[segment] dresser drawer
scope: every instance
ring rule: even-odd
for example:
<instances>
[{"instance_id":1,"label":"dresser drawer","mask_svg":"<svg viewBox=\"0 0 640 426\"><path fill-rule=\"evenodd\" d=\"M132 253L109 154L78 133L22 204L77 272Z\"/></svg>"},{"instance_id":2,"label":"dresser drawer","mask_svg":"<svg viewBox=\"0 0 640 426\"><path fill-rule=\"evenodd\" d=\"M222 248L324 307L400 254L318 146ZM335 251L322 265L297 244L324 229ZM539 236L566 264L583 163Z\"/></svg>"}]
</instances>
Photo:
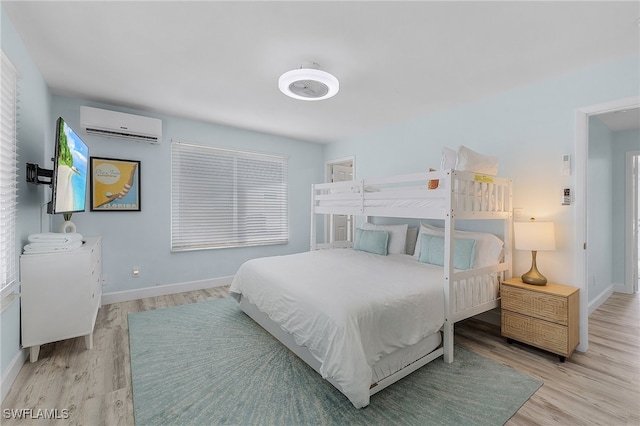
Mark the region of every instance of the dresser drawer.
<instances>
[{"instance_id":1,"label":"dresser drawer","mask_svg":"<svg viewBox=\"0 0 640 426\"><path fill-rule=\"evenodd\" d=\"M519 312L519 313L566 326L568 317L567 313L568 306L566 297L558 296L505 285L501 291L501 303L502 309Z\"/></svg>"},{"instance_id":2,"label":"dresser drawer","mask_svg":"<svg viewBox=\"0 0 640 426\"><path fill-rule=\"evenodd\" d=\"M568 356L573 349L568 347L568 328L565 326L509 311L503 309L502 314L502 332L503 336L521 341L563 356Z\"/></svg>"}]
</instances>

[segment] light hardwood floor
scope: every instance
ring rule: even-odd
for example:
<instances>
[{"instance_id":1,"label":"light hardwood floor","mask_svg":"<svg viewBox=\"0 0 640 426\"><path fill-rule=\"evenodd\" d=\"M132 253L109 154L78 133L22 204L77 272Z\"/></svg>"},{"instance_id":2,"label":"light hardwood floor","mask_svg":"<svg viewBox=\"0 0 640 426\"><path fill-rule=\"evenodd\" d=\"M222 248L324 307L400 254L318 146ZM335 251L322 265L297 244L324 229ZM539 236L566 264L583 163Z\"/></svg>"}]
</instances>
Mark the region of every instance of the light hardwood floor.
<instances>
[{"instance_id":1,"label":"light hardwood floor","mask_svg":"<svg viewBox=\"0 0 640 426\"><path fill-rule=\"evenodd\" d=\"M540 379L545 383L507 424L514 425L640 425L640 297L636 295L613 294L589 319L589 350L585 353L575 353L564 363L559 363L557 356L520 344L509 345L500 335L499 327L472 318L456 325L456 344ZM94 335L94 349L85 351L83 338L43 345L38 363L25 363L2 405L3 412L2 425L60 424L83 425L133 425L133 416L127 314L228 296L227 288L221 287L109 305L100 308ZM57 409L62 418L67 409L68 418L51 421L4 419L5 409Z\"/></svg>"}]
</instances>

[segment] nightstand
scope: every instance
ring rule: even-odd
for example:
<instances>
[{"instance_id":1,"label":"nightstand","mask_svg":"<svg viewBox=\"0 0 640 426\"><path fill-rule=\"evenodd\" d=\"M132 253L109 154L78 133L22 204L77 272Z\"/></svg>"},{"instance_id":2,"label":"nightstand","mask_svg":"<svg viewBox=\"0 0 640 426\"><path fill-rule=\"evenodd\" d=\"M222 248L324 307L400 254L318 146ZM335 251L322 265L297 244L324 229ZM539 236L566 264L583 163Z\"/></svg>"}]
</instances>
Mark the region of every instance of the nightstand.
<instances>
[{"instance_id":1,"label":"nightstand","mask_svg":"<svg viewBox=\"0 0 640 426\"><path fill-rule=\"evenodd\" d=\"M544 286L529 285L522 282L520 278L511 278L501 283L501 332L510 344L514 340L540 348L559 355L561 363L571 355L579 343L579 289L574 287L551 283Z\"/></svg>"}]
</instances>

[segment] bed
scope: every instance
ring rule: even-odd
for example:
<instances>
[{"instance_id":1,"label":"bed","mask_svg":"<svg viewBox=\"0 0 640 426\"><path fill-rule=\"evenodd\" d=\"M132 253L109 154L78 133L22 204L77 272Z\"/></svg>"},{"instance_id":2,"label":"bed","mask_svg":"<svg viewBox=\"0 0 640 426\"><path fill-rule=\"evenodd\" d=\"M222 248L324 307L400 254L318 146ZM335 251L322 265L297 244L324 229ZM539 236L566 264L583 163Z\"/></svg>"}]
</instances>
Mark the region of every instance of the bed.
<instances>
[{"instance_id":1,"label":"bed","mask_svg":"<svg viewBox=\"0 0 640 426\"><path fill-rule=\"evenodd\" d=\"M450 169L439 171L347 182L312 185L311 251L303 253L250 260L240 267L230 287L230 294L238 300L241 309L271 333L338 389L358 408L369 405L370 396L440 356L447 362L453 362L453 326L456 322L499 306L499 282L511 276L511 180L500 177ZM333 239L331 221L334 215L352 215L360 217L363 222L356 230L356 241L338 242ZM457 220L498 220L503 222L503 240L490 233L455 230ZM417 230L406 224L372 224L373 218L437 219L444 224L440 227L421 222ZM415 253L407 253L407 240L415 237ZM323 242L318 242L318 234L324 235Z\"/></svg>"}]
</instances>

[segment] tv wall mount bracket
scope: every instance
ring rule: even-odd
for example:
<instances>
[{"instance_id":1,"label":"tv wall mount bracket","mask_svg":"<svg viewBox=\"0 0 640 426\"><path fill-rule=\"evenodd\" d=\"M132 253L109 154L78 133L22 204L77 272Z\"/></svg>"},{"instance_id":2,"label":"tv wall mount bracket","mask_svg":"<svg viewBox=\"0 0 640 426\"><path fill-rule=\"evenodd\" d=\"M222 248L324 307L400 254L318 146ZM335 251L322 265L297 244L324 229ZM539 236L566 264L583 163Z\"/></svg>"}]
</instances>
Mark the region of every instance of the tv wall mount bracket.
<instances>
[{"instance_id":1,"label":"tv wall mount bracket","mask_svg":"<svg viewBox=\"0 0 640 426\"><path fill-rule=\"evenodd\" d=\"M26 163L26 182L39 185L40 184L51 185L53 177L53 170L40 168L37 164L31 163Z\"/></svg>"}]
</instances>

